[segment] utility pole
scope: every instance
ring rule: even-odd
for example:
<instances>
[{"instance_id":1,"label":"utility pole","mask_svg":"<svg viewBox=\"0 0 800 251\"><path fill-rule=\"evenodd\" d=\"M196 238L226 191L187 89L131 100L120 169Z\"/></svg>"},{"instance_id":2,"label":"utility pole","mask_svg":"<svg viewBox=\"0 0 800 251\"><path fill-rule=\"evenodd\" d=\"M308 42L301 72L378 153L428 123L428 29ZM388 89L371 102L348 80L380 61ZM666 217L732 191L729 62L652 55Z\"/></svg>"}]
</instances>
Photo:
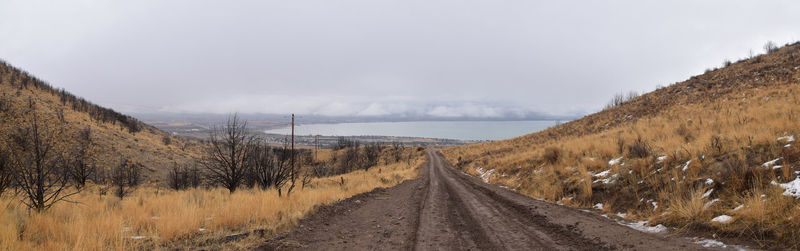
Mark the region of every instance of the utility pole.
<instances>
[{"instance_id":1,"label":"utility pole","mask_svg":"<svg viewBox=\"0 0 800 251\"><path fill-rule=\"evenodd\" d=\"M291 121L291 175L292 183L287 194L287 197L291 192L292 190L295 186L295 157L294 136L295 115L292 112Z\"/></svg>"},{"instance_id":2,"label":"utility pole","mask_svg":"<svg viewBox=\"0 0 800 251\"><path fill-rule=\"evenodd\" d=\"M318 138L319 140L319 135L315 135L315 146L314 157L315 161L318 160L317 153L319 149L319 145Z\"/></svg>"}]
</instances>

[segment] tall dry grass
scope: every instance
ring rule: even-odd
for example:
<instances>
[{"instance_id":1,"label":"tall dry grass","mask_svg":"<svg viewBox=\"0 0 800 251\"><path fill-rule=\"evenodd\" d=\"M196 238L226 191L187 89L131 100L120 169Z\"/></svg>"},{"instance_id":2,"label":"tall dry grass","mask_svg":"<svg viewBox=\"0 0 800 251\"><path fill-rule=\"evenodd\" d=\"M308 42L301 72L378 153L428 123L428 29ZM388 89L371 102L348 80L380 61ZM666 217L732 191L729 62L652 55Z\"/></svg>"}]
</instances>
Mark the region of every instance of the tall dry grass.
<instances>
[{"instance_id":1,"label":"tall dry grass","mask_svg":"<svg viewBox=\"0 0 800 251\"><path fill-rule=\"evenodd\" d=\"M767 246L799 247L800 205L796 199L782 195L782 189L770 183L786 183L798 178L800 171L800 141L789 142L787 135L800 139L800 75L798 70L799 44L758 61L737 63L730 68L712 72L703 77L660 90L656 93L637 98L634 103L620 106L556 128L504 141L448 148L442 152L450 162L472 174L485 173L491 169L490 182L505 185L529 196L583 208L603 203L604 209L613 213L626 212L629 219L661 223L680 228L710 229L724 235L749 237ZM712 218L724 214L734 217L731 223L710 222ZM776 164L766 167L763 163L777 159ZM646 107L653 104L664 104L668 107ZM732 210L743 203L747 209Z\"/></svg>"},{"instance_id":2,"label":"tall dry grass","mask_svg":"<svg viewBox=\"0 0 800 251\"><path fill-rule=\"evenodd\" d=\"M131 195L121 200L111 195L100 195L102 187L92 186L71 199L76 203L60 203L44 213L31 212L18 202L18 198L7 196L0 198L0 250L103 250L195 248L202 247L217 249L243 249L252 248L271 235L292 229L301 218L313 211L314 207L327 204L381 187L393 186L405 180L415 178L424 159L423 155L417 155L410 165L406 162L375 166L367 171L360 170L342 175L315 179L303 189L295 189L290 196L279 197L275 190L242 189L231 195L225 189L193 189L185 191L164 190L153 187L139 189ZM219 242L222 237L232 234L257 230L264 230L264 237L254 235L235 242Z\"/></svg>"}]
</instances>

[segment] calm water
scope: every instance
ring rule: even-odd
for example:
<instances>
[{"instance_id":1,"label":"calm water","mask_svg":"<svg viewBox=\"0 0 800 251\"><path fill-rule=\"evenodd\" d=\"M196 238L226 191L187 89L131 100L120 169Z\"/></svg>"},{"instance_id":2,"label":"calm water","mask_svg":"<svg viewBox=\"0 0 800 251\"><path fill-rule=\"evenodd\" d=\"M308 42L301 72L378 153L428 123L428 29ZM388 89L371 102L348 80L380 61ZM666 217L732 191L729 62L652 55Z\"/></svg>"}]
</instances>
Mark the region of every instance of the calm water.
<instances>
[{"instance_id":1,"label":"calm water","mask_svg":"<svg viewBox=\"0 0 800 251\"><path fill-rule=\"evenodd\" d=\"M539 131L555 125L557 121L420 121L418 122L381 122L359 123L319 124L313 124L297 125L295 129L296 135L354 136L385 136L416 137L471 140L498 140L511 138ZM265 133L278 134L291 134L290 127L268 130Z\"/></svg>"}]
</instances>

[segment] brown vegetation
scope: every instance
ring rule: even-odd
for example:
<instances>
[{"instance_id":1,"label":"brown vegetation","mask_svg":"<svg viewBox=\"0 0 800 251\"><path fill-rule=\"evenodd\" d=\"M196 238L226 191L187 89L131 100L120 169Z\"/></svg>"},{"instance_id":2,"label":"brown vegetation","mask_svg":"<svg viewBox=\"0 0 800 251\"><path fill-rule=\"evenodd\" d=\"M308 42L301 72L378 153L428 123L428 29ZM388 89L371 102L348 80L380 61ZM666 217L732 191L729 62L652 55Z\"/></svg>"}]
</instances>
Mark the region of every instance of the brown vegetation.
<instances>
[{"instance_id":1,"label":"brown vegetation","mask_svg":"<svg viewBox=\"0 0 800 251\"><path fill-rule=\"evenodd\" d=\"M449 161L475 175L483 175L491 182L504 185L530 196L581 208L590 208L601 203L604 211L612 213L624 213L629 220L648 220L652 224L660 223L683 230L691 229L711 231L723 236L748 238L765 246L798 248L800 241L800 203L795 198L783 195L783 189L774 183L786 183L797 179L800 172L800 146L792 138L800 135L800 43L777 49L769 46L770 53L734 63L730 65L632 99L577 120L536 133L508 140L446 149L443 153ZM729 222L710 221L720 215L732 216Z\"/></svg>"}]
</instances>

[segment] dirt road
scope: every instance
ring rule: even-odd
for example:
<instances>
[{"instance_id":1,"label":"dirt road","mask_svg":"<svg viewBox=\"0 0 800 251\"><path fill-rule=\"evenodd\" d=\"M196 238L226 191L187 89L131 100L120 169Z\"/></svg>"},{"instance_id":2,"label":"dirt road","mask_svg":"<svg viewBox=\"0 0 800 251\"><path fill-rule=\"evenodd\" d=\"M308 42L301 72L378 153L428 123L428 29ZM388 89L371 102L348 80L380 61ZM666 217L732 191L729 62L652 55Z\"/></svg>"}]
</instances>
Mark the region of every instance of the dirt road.
<instances>
[{"instance_id":1,"label":"dirt road","mask_svg":"<svg viewBox=\"0 0 800 251\"><path fill-rule=\"evenodd\" d=\"M301 221L299 227L294 231L278 236L259 248L263 250L279 249L326 250L559 250L683 250L700 249L700 247L682 239L673 239L637 231L595 214L536 200L482 181L453 168L435 150L427 150L428 162L420 169L420 177L388 189L378 189L320 209L317 213Z\"/></svg>"}]
</instances>

